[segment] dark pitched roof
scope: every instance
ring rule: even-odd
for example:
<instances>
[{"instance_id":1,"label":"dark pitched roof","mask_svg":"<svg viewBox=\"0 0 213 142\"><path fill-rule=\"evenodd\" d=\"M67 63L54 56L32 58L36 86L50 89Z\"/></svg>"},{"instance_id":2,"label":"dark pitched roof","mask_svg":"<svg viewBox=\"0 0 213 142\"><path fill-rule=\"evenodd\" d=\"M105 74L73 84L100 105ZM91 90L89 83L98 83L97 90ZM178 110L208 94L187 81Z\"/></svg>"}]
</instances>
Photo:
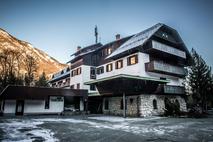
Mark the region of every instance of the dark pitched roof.
<instances>
[{"instance_id":1,"label":"dark pitched roof","mask_svg":"<svg viewBox=\"0 0 213 142\"><path fill-rule=\"evenodd\" d=\"M97 43L97 44L90 45L83 48L71 55L71 56L75 55L76 56L82 54L86 54L88 52L95 50L97 48L102 46L102 44L101 43Z\"/></svg>"},{"instance_id":2,"label":"dark pitched roof","mask_svg":"<svg viewBox=\"0 0 213 142\"><path fill-rule=\"evenodd\" d=\"M73 97L77 97L75 96L83 97L87 97L87 95L88 91L86 90L65 89L59 88L51 88L37 87L19 86L13 86L9 85L2 91L0 95L0 99L6 100L4 99L12 100L12 99L16 100L20 99L21 100L27 100L25 99L34 100L42 100L46 99L50 96L56 96Z\"/></svg>"}]
</instances>

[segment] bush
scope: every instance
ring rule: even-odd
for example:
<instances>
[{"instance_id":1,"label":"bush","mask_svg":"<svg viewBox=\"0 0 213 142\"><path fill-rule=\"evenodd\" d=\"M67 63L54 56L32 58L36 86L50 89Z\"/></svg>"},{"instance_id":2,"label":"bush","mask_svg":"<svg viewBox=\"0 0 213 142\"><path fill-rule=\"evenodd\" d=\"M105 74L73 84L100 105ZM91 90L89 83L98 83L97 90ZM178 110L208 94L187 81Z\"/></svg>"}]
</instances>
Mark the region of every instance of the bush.
<instances>
[{"instance_id":1,"label":"bush","mask_svg":"<svg viewBox=\"0 0 213 142\"><path fill-rule=\"evenodd\" d=\"M177 101L175 102L171 102L171 101L167 99L165 102L165 111L164 115L167 116L180 116L182 114L180 110L180 106L178 102Z\"/></svg>"},{"instance_id":2,"label":"bush","mask_svg":"<svg viewBox=\"0 0 213 142\"><path fill-rule=\"evenodd\" d=\"M200 118L208 116L207 115L207 113L203 113L202 110L202 108L198 105L194 105L196 106L191 106L188 112L188 117L196 118Z\"/></svg>"}]
</instances>

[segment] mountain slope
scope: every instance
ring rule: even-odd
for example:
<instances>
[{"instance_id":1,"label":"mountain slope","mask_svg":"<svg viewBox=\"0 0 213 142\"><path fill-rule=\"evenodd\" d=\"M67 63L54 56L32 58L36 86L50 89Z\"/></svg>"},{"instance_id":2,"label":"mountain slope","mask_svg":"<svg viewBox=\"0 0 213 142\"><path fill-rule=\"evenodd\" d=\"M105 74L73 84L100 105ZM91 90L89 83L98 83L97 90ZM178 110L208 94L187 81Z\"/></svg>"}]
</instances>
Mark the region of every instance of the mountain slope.
<instances>
[{"instance_id":1,"label":"mountain slope","mask_svg":"<svg viewBox=\"0 0 213 142\"><path fill-rule=\"evenodd\" d=\"M49 56L49 55L42 51L37 48L33 47L30 43L23 41L20 40L14 37L7 32L2 29L0 29L0 52L5 49L10 49L22 52L24 51L24 52L33 56L37 61L38 65L38 69L37 76L38 76L43 72L44 72L49 76L54 73L64 68L67 65L59 63L57 60ZM25 73L24 67L21 67L21 72ZM23 55L23 58L25 58L25 55Z\"/></svg>"}]
</instances>

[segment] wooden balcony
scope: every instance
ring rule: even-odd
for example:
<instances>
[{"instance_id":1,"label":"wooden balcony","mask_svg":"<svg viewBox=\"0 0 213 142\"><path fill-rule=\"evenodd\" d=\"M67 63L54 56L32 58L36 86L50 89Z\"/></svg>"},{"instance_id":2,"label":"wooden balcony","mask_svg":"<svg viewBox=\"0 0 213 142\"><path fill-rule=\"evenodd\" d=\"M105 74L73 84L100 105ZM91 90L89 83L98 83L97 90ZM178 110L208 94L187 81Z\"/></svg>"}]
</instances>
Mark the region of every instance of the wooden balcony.
<instances>
[{"instance_id":1,"label":"wooden balcony","mask_svg":"<svg viewBox=\"0 0 213 142\"><path fill-rule=\"evenodd\" d=\"M182 86L176 86L161 84L159 84L157 91L158 94L169 94L184 95L185 93L185 88Z\"/></svg>"},{"instance_id":2,"label":"wooden balcony","mask_svg":"<svg viewBox=\"0 0 213 142\"><path fill-rule=\"evenodd\" d=\"M152 40L149 45L146 49L146 52L151 54L152 53L157 54L161 53L163 55L172 57L179 58L185 60L186 58L186 52L183 51L171 46L164 44L154 40Z\"/></svg>"},{"instance_id":3,"label":"wooden balcony","mask_svg":"<svg viewBox=\"0 0 213 142\"><path fill-rule=\"evenodd\" d=\"M145 63L145 70L148 72L153 72L160 73L164 74L169 75L180 77L184 77L187 73L186 69L185 69L182 67L172 65L159 61L152 61L148 63Z\"/></svg>"}]
</instances>

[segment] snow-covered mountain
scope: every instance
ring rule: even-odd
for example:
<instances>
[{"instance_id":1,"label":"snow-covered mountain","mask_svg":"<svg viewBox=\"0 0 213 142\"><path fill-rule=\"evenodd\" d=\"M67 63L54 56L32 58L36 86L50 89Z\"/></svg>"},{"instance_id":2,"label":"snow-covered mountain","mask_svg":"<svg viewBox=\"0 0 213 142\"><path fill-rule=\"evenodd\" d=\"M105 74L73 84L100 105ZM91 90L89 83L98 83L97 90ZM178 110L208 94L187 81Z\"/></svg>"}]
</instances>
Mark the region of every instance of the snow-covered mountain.
<instances>
[{"instance_id":1,"label":"snow-covered mountain","mask_svg":"<svg viewBox=\"0 0 213 142\"><path fill-rule=\"evenodd\" d=\"M59 62L55 59L51 57L47 54L41 50L32 46L33 45L27 42L23 41L22 41L14 37L4 30L0 28L0 52L4 49L9 49L16 50L21 52L23 51L26 53L31 55L35 58L36 58L38 65L38 70L37 74L38 76L43 72L44 72L49 76L58 71L64 68L66 65ZM24 68L21 68L21 71L24 72ZM25 58L24 54L23 57L24 58Z\"/></svg>"}]
</instances>

